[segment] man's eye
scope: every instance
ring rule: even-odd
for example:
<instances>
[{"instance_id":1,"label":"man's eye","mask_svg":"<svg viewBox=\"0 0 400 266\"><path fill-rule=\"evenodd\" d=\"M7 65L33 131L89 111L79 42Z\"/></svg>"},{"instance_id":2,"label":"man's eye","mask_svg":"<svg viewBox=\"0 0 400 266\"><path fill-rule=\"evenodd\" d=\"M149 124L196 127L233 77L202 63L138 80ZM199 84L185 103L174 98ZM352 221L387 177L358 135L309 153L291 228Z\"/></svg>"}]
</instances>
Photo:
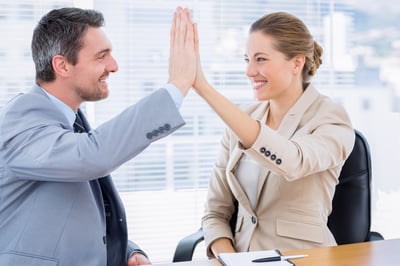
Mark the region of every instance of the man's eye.
<instances>
[{"instance_id":1,"label":"man's eye","mask_svg":"<svg viewBox=\"0 0 400 266\"><path fill-rule=\"evenodd\" d=\"M244 61L247 63L249 63L249 59L248 58L244 58Z\"/></svg>"},{"instance_id":2,"label":"man's eye","mask_svg":"<svg viewBox=\"0 0 400 266\"><path fill-rule=\"evenodd\" d=\"M260 57L256 59L258 62L267 61L265 60L267 59L263 58Z\"/></svg>"}]
</instances>

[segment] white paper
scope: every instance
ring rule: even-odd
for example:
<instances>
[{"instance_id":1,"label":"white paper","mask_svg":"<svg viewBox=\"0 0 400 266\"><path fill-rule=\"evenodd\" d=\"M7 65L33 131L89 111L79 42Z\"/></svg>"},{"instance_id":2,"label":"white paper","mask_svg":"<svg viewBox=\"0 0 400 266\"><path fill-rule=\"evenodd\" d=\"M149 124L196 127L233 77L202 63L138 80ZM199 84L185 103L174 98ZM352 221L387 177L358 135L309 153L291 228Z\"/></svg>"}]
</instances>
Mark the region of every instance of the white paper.
<instances>
[{"instance_id":1,"label":"white paper","mask_svg":"<svg viewBox=\"0 0 400 266\"><path fill-rule=\"evenodd\" d=\"M285 260L281 261L265 262L252 262L252 260L259 258L271 257L280 256L279 252L276 250L265 250L263 251L238 252L236 253L220 253L218 257L219 261L226 266L259 266L263 265L267 266L288 265L293 265L293 263Z\"/></svg>"}]
</instances>

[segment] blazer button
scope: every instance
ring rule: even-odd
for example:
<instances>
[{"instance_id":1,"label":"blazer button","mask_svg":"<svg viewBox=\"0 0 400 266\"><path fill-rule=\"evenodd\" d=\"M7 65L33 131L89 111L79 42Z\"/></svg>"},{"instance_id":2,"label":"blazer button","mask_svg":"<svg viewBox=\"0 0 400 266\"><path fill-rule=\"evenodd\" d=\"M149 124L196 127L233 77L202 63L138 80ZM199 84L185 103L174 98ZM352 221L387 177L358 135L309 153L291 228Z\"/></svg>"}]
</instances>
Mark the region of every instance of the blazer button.
<instances>
[{"instance_id":1,"label":"blazer button","mask_svg":"<svg viewBox=\"0 0 400 266\"><path fill-rule=\"evenodd\" d=\"M275 160L276 159L276 155L274 154L271 155L271 160Z\"/></svg>"},{"instance_id":2,"label":"blazer button","mask_svg":"<svg viewBox=\"0 0 400 266\"><path fill-rule=\"evenodd\" d=\"M164 125L164 129L168 131L169 130L171 129L170 123L169 125L168 123Z\"/></svg>"},{"instance_id":3,"label":"blazer button","mask_svg":"<svg viewBox=\"0 0 400 266\"><path fill-rule=\"evenodd\" d=\"M282 161L281 159L277 159L276 162L277 165L279 165L283 162Z\"/></svg>"},{"instance_id":4,"label":"blazer button","mask_svg":"<svg viewBox=\"0 0 400 266\"><path fill-rule=\"evenodd\" d=\"M252 216L251 218L251 222L254 224L256 224L257 220L256 217Z\"/></svg>"},{"instance_id":5,"label":"blazer button","mask_svg":"<svg viewBox=\"0 0 400 266\"><path fill-rule=\"evenodd\" d=\"M265 156L268 157L271 155L271 152L268 150L265 151Z\"/></svg>"},{"instance_id":6,"label":"blazer button","mask_svg":"<svg viewBox=\"0 0 400 266\"><path fill-rule=\"evenodd\" d=\"M151 139L153 136L151 132L150 132L146 134L147 139Z\"/></svg>"},{"instance_id":7,"label":"blazer button","mask_svg":"<svg viewBox=\"0 0 400 266\"><path fill-rule=\"evenodd\" d=\"M260 150L260 152L264 154L266 150L266 148L265 147L261 147Z\"/></svg>"}]
</instances>

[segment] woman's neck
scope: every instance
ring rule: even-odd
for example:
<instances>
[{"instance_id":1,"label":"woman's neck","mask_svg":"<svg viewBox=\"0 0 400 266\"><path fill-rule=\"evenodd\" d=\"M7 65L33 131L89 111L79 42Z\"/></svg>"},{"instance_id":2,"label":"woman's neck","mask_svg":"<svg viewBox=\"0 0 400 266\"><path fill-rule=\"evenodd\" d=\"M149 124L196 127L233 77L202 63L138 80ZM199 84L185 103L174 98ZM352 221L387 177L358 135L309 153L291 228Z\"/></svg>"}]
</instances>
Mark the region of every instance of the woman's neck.
<instances>
[{"instance_id":1,"label":"woman's neck","mask_svg":"<svg viewBox=\"0 0 400 266\"><path fill-rule=\"evenodd\" d=\"M278 129L282 121L286 114L289 110L297 101L301 96L304 91L301 85L298 87L294 88L284 97L279 98L275 99L271 99L269 102L269 111L268 116L266 121L266 125L270 127L271 129L276 130Z\"/></svg>"}]
</instances>

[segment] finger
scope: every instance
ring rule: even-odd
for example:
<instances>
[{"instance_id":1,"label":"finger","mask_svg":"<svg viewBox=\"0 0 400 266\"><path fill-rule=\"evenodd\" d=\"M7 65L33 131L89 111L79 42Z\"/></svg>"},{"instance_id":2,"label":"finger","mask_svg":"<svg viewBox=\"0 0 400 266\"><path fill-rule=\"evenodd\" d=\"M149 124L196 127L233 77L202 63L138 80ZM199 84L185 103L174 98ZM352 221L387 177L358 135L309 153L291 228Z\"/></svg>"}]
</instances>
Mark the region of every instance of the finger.
<instances>
[{"instance_id":1,"label":"finger","mask_svg":"<svg viewBox=\"0 0 400 266\"><path fill-rule=\"evenodd\" d=\"M170 47L172 47L175 42L175 36L176 32L175 34L176 27L177 13L175 12L174 11L173 18L170 31Z\"/></svg>"},{"instance_id":2,"label":"finger","mask_svg":"<svg viewBox=\"0 0 400 266\"><path fill-rule=\"evenodd\" d=\"M184 10L188 23L193 24L192 18L192 14L191 10L190 10L187 8L184 9Z\"/></svg>"},{"instance_id":3,"label":"finger","mask_svg":"<svg viewBox=\"0 0 400 266\"><path fill-rule=\"evenodd\" d=\"M177 36L176 40L178 45L179 45L181 49L184 45L186 36L187 26L187 18L185 13L184 10L180 10L178 18L178 23L177 28L178 26Z\"/></svg>"},{"instance_id":4,"label":"finger","mask_svg":"<svg viewBox=\"0 0 400 266\"><path fill-rule=\"evenodd\" d=\"M174 49L175 45L179 43L179 37L180 31L179 33L181 20L180 18L181 8L179 7L177 7L174 13L173 21L173 25L171 25L171 40L170 47Z\"/></svg>"},{"instance_id":5,"label":"finger","mask_svg":"<svg viewBox=\"0 0 400 266\"><path fill-rule=\"evenodd\" d=\"M194 44L195 52L198 53L199 53L199 44L198 31L197 24L195 23L193 24L194 34Z\"/></svg>"},{"instance_id":6,"label":"finger","mask_svg":"<svg viewBox=\"0 0 400 266\"><path fill-rule=\"evenodd\" d=\"M174 44L178 44L179 43L179 39L181 23L181 15L182 11L181 8L178 7L175 12L175 25L174 32Z\"/></svg>"},{"instance_id":7,"label":"finger","mask_svg":"<svg viewBox=\"0 0 400 266\"><path fill-rule=\"evenodd\" d=\"M194 50L195 48L194 31L194 26L193 24L189 24L188 26L187 24L187 28L185 41L185 45Z\"/></svg>"},{"instance_id":8,"label":"finger","mask_svg":"<svg viewBox=\"0 0 400 266\"><path fill-rule=\"evenodd\" d=\"M201 63L199 47L199 43L198 30L197 23L196 23L193 25L194 29L194 47L196 55L197 60L198 68L201 67Z\"/></svg>"},{"instance_id":9,"label":"finger","mask_svg":"<svg viewBox=\"0 0 400 266\"><path fill-rule=\"evenodd\" d=\"M137 260L133 257L131 257L128 261L127 266L136 266L139 264L135 261Z\"/></svg>"},{"instance_id":10,"label":"finger","mask_svg":"<svg viewBox=\"0 0 400 266\"><path fill-rule=\"evenodd\" d=\"M186 27L186 32L184 36L184 46L188 46L187 45L191 48L194 49L194 29L193 24L191 20L191 15L190 11L186 8L185 7L183 14L184 20Z\"/></svg>"}]
</instances>

